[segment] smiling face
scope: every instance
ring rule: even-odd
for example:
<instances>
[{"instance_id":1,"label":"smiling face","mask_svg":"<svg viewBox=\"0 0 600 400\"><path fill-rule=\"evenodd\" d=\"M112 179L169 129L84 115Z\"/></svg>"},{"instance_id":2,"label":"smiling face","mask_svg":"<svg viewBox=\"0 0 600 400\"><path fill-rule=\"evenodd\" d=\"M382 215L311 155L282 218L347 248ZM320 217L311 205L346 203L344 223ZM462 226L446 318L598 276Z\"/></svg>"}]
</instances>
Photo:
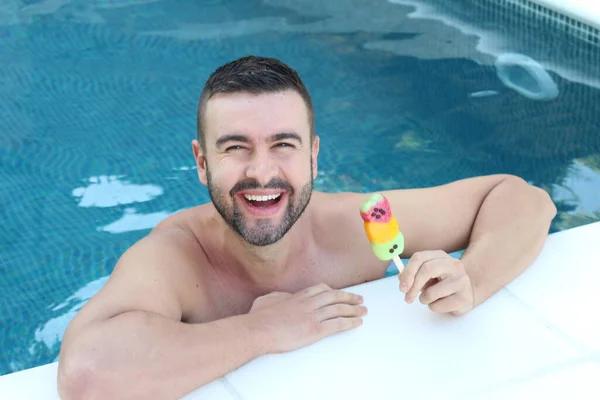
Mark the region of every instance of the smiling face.
<instances>
[{"instance_id":1,"label":"smiling face","mask_svg":"<svg viewBox=\"0 0 600 400\"><path fill-rule=\"evenodd\" d=\"M307 108L301 96L292 89L281 92L255 94L244 92L215 94L206 104L203 128L206 148L203 153L198 142L194 140L194 152L197 162L200 180L207 186L214 206L229 226L250 244L258 246L265 246L276 242L284 236L303 213L311 197L313 180L318 172L316 162L319 146L319 137L314 137L311 144L311 131Z\"/></svg>"}]
</instances>

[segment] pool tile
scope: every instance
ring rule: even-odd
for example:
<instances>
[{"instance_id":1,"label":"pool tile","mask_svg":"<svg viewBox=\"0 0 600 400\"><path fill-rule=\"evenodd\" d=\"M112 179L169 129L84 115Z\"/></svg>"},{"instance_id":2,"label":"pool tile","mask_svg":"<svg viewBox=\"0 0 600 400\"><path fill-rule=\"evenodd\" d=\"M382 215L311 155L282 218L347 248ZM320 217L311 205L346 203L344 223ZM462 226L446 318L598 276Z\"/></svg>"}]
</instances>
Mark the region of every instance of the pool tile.
<instances>
[{"instance_id":1,"label":"pool tile","mask_svg":"<svg viewBox=\"0 0 600 400\"><path fill-rule=\"evenodd\" d=\"M240 397L231 386L226 379L220 379L210 383L191 393L181 398L181 400L201 400L205 399L224 400L240 400Z\"/></svg>"},{"instance_id":2,"label":"pool tile","mask_svg":"<svg viewBox=\"0 0 600 400\"><path fill-rule=\"evenodd\" d=\"M57 363L52 363L6 375L0 376L0 399L23 400L35 399L54 400L59 400L56 381L57 371Z\"/></svg>"},{"instance_id":3,"label":"pool tile","mask_svg":"<svg viewBox=\"0 0 600 400\"><path fill-rule=\"evenodd\" d=\"M352 290L363 295L369 311L361 328L327 338L308 347L284 354L263 356L229 374L228 379L245 400L328 398L375 398L380 399L415 398L453 398L497 385L507 380L529 375L540 369L579 359L585 356L585 350L548 326L507 291L502 290L474 311L462 317L435 314L419 303L408 305L398 293L397 277L390 277L366 284Z\"/></svg>"},{"instance_id":4,"label":"pool tile","mask_svg":"<svg viewBox=\"0 0 600 400\"><path fill-rule=\"evenodd\" d=\"M46 400L60 400L57 390L56 380L58 364L52 363L6 375L0 376L0 399L21 400L41 399ZM181 398L187 400L211 399L220 400L239 400L238 396L231 392L232 388L227 388L222 380L216 380Z\"/></svg>"},{"instance_id":5,"label":"pool tile","mask_svg":"<svg viewBox=\"0 0 600 400\"><path fill-rule=\"evenodd\" d=\"M596 384L600 375L600 362L589 361L579 363L574 365L570 365L556 371L541 372L538 376L523 381L519 381L477 396L469 397L473 399L490 400L503 400L507 399L516 400L543 399L600 399L600 387Z\"/></svg>"},{"instance_id":6,"label":"pool tile","mask_svg":"<svg viewBox=\"0 0 600 400\"><path fill-rule=\"evenodd\" d=\"M600 314L597 310L600 303L600 291L597 286L600 281L600 223L593 223L557 233L550 236L544 249L534 264L518 278L508 285L507 289L543 319L593 351L600 351Z\"/></svg>"}]
</instances>

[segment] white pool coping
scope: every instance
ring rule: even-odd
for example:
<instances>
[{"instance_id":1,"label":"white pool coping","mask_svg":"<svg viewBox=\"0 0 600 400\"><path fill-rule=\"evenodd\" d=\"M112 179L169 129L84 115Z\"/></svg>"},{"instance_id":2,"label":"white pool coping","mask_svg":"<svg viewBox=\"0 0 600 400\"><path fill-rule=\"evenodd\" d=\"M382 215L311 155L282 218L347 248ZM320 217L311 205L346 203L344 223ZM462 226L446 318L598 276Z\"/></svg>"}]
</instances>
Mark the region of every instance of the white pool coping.
<instances>
[{"instance_id":1,"label":"white pool coping","mask_svg":"<svg viewBox=\"0 0 600 400\"><path fill-rule=\"evenodd\" d=\"M600 29L600 0L529 0L532 2L544 6L562 14L569 16L575 19L588 24L596 28Z\"/></svg>"},{"instance_id":2,"label":"white pool coping","mask_svg":"<svg viewBox=\"0 0 600 400\"><path fill-rule=\"evenodd\" d=\"M261 357L186 396L186 399L262 400L289 399L369 398L520 399L539 398L540 393L579 399L600 398L600 386L596 385L600 374L600 291L596 288L600 278L600 221L550 235L538 259L524 273L469 314L461 317L438 315L419 303L407 306L399 292L396 277L390 277L350 288L363 296L370 312L359 329L334 336L294 352ZM53 363L0 377L0 399L58 399L56 380L57 363Z\"/></svg>"}]
</instances>

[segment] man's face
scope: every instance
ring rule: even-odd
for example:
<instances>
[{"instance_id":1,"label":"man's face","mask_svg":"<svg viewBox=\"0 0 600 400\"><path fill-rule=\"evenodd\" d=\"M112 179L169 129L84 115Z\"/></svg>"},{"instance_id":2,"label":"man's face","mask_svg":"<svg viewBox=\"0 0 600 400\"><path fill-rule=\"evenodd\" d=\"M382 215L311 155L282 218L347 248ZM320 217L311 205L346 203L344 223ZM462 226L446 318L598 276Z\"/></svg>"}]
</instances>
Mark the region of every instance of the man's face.
<instances>
[{"instance_id":1,"label":"man's face","mask_svg":"<svg viewBox=\"0 0 600 400\"><path fill-rule=\"evenodd\" d=\"M282 92L256 95L249 93L217 94L207 102L204 115L204 132L206 144L206 154L198 156L200 178L208 187L213 204L229 226L250 244L258 246L265 246L276 242L282 238L302 214L311 197L313 179L316 175L316 158L318 151L318 137L310 142L310 128L307 108L301 96L293 90Z\"/></svg>"}]
</instances>

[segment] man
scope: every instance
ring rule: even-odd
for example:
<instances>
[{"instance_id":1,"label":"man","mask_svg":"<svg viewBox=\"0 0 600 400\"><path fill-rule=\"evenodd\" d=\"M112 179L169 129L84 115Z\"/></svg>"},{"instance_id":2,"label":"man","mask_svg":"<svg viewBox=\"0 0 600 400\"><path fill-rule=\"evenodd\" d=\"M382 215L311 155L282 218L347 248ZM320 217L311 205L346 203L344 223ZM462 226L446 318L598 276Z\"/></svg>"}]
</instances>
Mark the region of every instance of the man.
<instances>
[{"instance_id":1,"label":"man","mask_svg":"<svg viewBox=\"0 0 600 400\"><path fill-rule=\"evenodd\" d=\"M191 142L201 183L207 185L212 202L171 215L121 257L109 281L75 317L64 336L59 363L59 392L63 398L177 398L262 355L295 350L338 332L360 326L366 310L361 297L340 289L383 277L389 264L375 257L366 238L358 209L369 194L313 192L312 183L316 176L319 139L315 132L311 98L295 71L273 58L244 57L218 68L207 81L198 107L198 139ZM409 304L419 299L434 312L462 315L478 305L526 269L540 253L556 210L548 194L511 175L498 175L467 179L432 188L384 191L407 239L403 257L411 257L399 281L399 289ZM447 253L467 248L459 261Z\"/></svg>"}]
</instances>

